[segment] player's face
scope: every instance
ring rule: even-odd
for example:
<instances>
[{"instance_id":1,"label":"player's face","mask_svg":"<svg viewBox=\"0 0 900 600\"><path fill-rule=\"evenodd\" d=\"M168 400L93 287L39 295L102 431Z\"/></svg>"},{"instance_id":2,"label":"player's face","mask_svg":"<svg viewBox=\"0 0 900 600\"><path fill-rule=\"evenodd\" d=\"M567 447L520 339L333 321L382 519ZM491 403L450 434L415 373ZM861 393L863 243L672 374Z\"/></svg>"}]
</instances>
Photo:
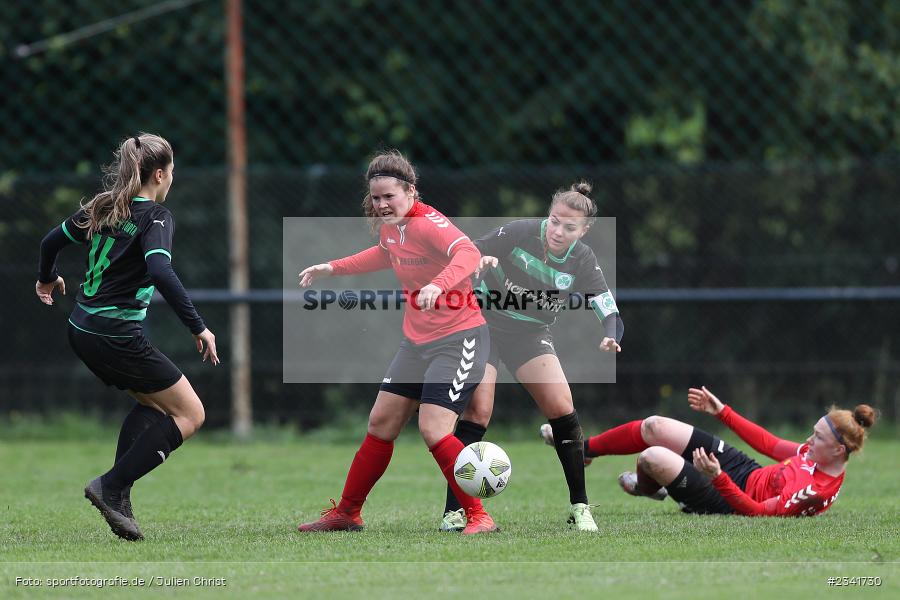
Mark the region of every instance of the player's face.
<instances>
[{"instance_id":1,"label":"player's face","mask_svg":"<svg viewBox=\"0 0 900 600\"><path fill-rule=\"evenodd\" d=\"M162 172L160 176L159 187L156 198L157 202L161 203L165 202L166 197L174 178L174 161L165 168L161 170Z\"/></svg>"},{"instance_id":2,"label":"player's face","mask_svg":"<svg viewBox=\"0 0 900 600\"><path fill-rule=\"evenodd\" d=\"M839 443L823 417L818 421L814 427L813 433L806 439L809 446L808 459L814 462L825 463L830 463L844 454L844 446Z\"/></svg>"},{"instance_id":3,"label":"player's face","mask_svg":"<svg viewBox=\"0 0 900 600\"><path fill-rule=\"evenodd\" d=\"M403 183L392 177L377 177L369 182L370 197L376 215L386 224L395 224L401 222L412 206L415 200L415 186L409 185L409 190L405 190Z\"/></svg>"},{"instance_id":4,"label":"player's face","mask_svg":"<svg viewBox=\"0 0 900 600\"><path fill-rule=\"evenodd\" d=\"M552 206L548 219L545 234L546 242L551 252L557 255L564 254L574 242L584 236L590 227L583 212L571 208L560 202Z\"/></svg>"}]
</instances>

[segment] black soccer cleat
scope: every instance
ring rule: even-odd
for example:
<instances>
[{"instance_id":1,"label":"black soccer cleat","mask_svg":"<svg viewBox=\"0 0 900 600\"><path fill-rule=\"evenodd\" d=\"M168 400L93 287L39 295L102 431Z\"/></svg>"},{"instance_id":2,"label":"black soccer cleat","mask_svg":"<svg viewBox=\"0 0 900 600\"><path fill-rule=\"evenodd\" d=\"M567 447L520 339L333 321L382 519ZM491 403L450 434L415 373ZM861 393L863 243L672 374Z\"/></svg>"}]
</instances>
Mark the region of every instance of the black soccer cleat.
<instances>
[{"instance_id":1,"label":"black soccer cleat","mask_svg":"<svg viewBox=\"0 0 900 600\"><path fill-rule=\"evenodd\" d=\"M108 491L103 489L101 478L97 477L88 484L84 490L85 496L101 513L113 532L117 536L130 541L143 540L143 535L134 520L124 515L121 498L117 498Z\"/></svg>"}]
</instances>

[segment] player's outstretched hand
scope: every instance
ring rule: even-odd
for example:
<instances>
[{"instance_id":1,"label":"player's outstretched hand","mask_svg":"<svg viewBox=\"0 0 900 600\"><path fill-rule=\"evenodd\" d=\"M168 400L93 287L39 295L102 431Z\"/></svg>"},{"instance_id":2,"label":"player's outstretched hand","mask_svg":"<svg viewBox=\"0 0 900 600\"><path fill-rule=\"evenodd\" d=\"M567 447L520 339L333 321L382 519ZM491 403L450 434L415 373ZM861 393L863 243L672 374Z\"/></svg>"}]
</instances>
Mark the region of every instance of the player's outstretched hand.
<instances>
[{"instance_id":1,"label":"player's outstretched hand","mask_svg":"<svg viewBox=\"0 0 900 600\"><path fill-rule=\"evenodd\" d=\"M55 281L47 283L36 282L35 287L36 294L42 303L49 305L53 305L54 303L52 296L53 291L58 287L63 295L66 295L65 287L65 283L62 277L59 275Z\"/></svg>"},{"instance_id":2,"label":"player's outstretched hand","mask_svg":"<svg viewBox=\"0 0 900 600\"><path fill-rule=\"evenodd\" d=\"M712 415L718 415L724 408L724 404L703 385L700 389L694 388L690 388L688 392L688 403L693 410L700 412L705 412Z\"/></svg>"},{"instance_id":3,"label":"player's outstretched hand","mask_svg":"<svg viewBox=\"0 0 900 600\"><path fill-rule=\"evenodd\" d=\"M202 359L204 363L209 357L212 364L217 366L220 362L217 353L215 338L214 334L208 329L206 329L195 336L196 345L198 352L203 354Z\"/></svg>"},{"instance_id":4,"label":"player's outstretched hand","mask_svg":"<svg viewBox=\"0 0 900 600\"><path fill-rule=\"evenodd\" d=\"M617 353L621 352L621 347L614 338L604 337L599 346L599 350L606 352L613 352Z\"/></svg>"},{"instance_id":5,"label":"player's outstretched hand","mask_svg":"<svg viewBox=\"0 0 900 600\"><path fill-rule=\"evenodd\" d=\"M299 273L300 281L300 287L309 287L314 281L331 276L333 272L333 267L328 263L323 263L308 267Z\"/></svg>"},{"instance_id":6,"label":"player's outstretched hand","mask_svg":"<svg viewBox=\"0 0 900 600\"><path fill-rule=\"evenodd\" d=\"M477 279L480 276L481 272L486 270L489 268L495 268L498 264L498 258L491 256L482 256L480 260L479 264L474 273L474 275Z\"/></svg>"},{"instance_id":7,"label":"player's outstretched hand","mask_svg":"<svg viewBox=\"0 0 900 600\"><path fill-rule=\"evenodd\" d=\"M693 453L693 464L695 468L709 477L714 478L718 476L721 472L721 468L719 463L713 453L707 454L703 448L696 448Z\"/></svg>"}]
</instances>

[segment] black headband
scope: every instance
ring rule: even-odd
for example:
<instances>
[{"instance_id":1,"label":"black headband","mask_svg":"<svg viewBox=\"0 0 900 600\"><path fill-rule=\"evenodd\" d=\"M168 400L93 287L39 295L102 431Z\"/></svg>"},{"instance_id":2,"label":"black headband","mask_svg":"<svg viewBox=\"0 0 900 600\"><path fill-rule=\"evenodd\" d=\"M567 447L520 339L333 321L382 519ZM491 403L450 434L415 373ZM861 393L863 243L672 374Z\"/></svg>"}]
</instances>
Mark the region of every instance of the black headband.
<instances>
[{"instance_id":1,"label":"black headband","mask_svg":"<svg viewBox=\"0 0 900 600\"><path fill-rule=\"evenodd\" d=\"M385 172L376 172L369 177L369 181L375 178L380 177L392 177L408 184L413 185L413 182L408 180L404 176L393 173Z\"/></svg>"},{"instance_id":2,"label":"black headband","mask_svg":"<svg viewBox=\"0 0 900 600\"><path fill-rule=\"evenodd\" d=\"M133 135L133 141L134 139L137 148L140 149L141 147L141 143L139 138L136 134L134 137Z\"/></svg>"}]
</instances>

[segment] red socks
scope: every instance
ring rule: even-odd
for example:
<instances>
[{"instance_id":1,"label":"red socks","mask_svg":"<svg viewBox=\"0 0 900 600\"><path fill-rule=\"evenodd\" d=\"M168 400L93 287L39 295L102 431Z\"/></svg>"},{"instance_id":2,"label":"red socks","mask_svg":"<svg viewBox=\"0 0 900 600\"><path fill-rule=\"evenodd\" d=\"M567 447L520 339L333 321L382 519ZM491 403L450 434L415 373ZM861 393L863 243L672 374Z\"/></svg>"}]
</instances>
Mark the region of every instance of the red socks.
<instances>
[{"instance_id":1,"label":"red socks","mask_svg":"<svg viewBox=\"0 0 900 600\"><path fill-rule=\"evenodd\" d=\"M349 470L338 508L343 512L357 518L368 494L384 473L391 459L394 445L393 441L385 441L367 433L365 438L354 458Z\"/></svg>"},{"instance_id":2,"label":"red socks","mask_svg":"<svg viewBox=\"0 0 900 600\"><path fill-rule=\"evenodd\" d=\"M460 488L456 482L453 471L456 458L465 446L455 435L451 433L444 437L429 449L460 504L468 514L471 509L481 511L483 508L480 499L465 494Z\"/></svg>"},{"instance_id":3,"label":"red socks","mask_svg":"<svg viewBox=\"0 0 900 600\"><path fill-rule=\"evenodd\" d=\"M605 455L624 455L638 453L649 447L642 437L641 430L642 420L636 420L611 429L590 438L586 444L587 456L593 457Z\"/></svg>"}]
</instances>

